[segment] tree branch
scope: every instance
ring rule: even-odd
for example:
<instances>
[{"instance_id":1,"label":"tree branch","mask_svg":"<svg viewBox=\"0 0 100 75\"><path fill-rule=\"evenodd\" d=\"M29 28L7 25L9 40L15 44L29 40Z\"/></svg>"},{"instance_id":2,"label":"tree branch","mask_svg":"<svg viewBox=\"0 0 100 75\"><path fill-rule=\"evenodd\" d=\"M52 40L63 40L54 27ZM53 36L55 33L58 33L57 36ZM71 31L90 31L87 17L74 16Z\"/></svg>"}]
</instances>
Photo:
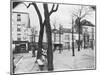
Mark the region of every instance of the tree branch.
<instances>
[{"instance_id":1,"label":"tree branch","mask_svg":"<svg viewBox=\"0 0 100 75\"><path fill-rule=\"evenodd\" d=\"M80 17L76 14L74 12L73 14L72 12L72 16Z\"/></svg>"},{"instance_id":2,"label":"tree branch","mask_svg":"<svg viewBox=\"0 0 100 75\"><path fill-rule=\"evenodd\" d=\"M54 3L50 12L54 9L55 4Z\"/></svg>"},{"instance_id":3,"label":"tree branch","mask_svg":"<svg viewBox=\"0 0 100 75\"><path fill-rule=\"evenodd\" d=\"M81 6L81 9L79 11L79 17L81 17L83 8L83 6Z\"/></svg>"},{"instance_id":4,"label":"tree branch","mask_svg":"<svg viewBox=\"0 0 100 75\"><path fill-rule=\"evenodd\" d=\"M41 27L42 23L42 17L39 10L37 5L35 4L37 3L31 3L26 7L29 8L31 4L32 5L33 5L36 11L39 18L40 24Z\"/></svg>"},{"instance_id":5,"label":"tree branch","mask_svg":"<svg viewBox=\"0 0 100 75\"><path fill-rule=\"evenodd\" d=\"M32 3L32 4L36 10L37 14L39 18L40 23L40 27L42 24L42 17L39 10L37 5L35 4L37 3Z\"/></svg>"},{"instance_id":6,"label":"tree branch","mask_svg":"<svg viewBox=\"0 0 100 75\"><path fill-rule=\"evenodd\" d=\"M87 11L80 17L83 18L87 15L89 15L89 11Z\"/></svg>"},{"instance_id":7,"label":"tree branch","mask_svg":"<svg viewBox=\"0 0 100 75\"><path fill-rule=\"evenodd\" d=\"M87 12L81 16L81 19L85 17L88 13Z\"/></svg>"},{"instance_id":8,"label":"tree branch","mask_svg":"<svg viewBox=\"0 0 100 75\"><path fill-rule=\"evenodd\" d=\"M26 7L29 8L32 3L28 3L30 4Z\"/></svg>"},{"instance_id":9,"label":"tree branch","mask_svg":"<svg viewBox=\"0 0 100 75\"><path fill-rule=\"evenodd\" d=\"M85 11L85 12L82 16L81 14L81 19L85 17L85 16L90 14L88 13L92 11L88 9L89 10Z\"/></svg>"},{"instance_id":10,"label":"tree branch","mask_svg":"<svg viewBox=\"0 0 100 75\"><path fill-rule=\"evenodd\" d=\"M49 17L54 11L55 13L58 9L59 5L57 4L56 8L54 10L55 4L53 4L51 11L50 10Z\"/></svg>"}]
</instances>

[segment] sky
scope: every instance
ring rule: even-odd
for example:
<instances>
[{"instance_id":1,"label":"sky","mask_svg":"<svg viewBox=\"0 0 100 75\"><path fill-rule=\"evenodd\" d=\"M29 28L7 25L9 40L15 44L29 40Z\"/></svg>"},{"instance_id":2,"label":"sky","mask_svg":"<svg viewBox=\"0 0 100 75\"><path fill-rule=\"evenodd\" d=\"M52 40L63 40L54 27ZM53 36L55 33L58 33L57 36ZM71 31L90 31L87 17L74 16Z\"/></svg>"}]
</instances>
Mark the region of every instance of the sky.
<instances>
[{"instance_id":1,"label":"sky","mask_svg":"<svg viewBox=\"0 0 100 75\"><path fill-rule=\"evenodd\" d=\"M59 25L61 25L65 28L71 28L72 24L71 25L72 19L72 14L76 12L80 9L81 6L79 5L73 5L63 4L59 4L59 6L57 12L52 13L50 17L50 19L51 27L54 28L53 24L55 23L57 29L58 27L59 29ZM35 10L33 5L32 5L27 9L24 4L20 4L18 9L18 7L17 7L13 10L18 11L28 12L30 17L30 21L31 27L35 27L38 31L40 26L39 25L39 21L38 16ZM83 19L87 19L88 20L95 25L95 13L96 12L92 11ZM43 3L37 3L37 5L39 9L42 16L43 22L44 20L44 14L43 7ZM48 8L50 12L52 5L52 4L48 4ZM82 11L84 14L84 8L85 10L86 12L88 7L86 6L82 6L84 7L83 11ZM30 3L28 2L23 2L27 5Z\"/></svg>"}]
</instances>

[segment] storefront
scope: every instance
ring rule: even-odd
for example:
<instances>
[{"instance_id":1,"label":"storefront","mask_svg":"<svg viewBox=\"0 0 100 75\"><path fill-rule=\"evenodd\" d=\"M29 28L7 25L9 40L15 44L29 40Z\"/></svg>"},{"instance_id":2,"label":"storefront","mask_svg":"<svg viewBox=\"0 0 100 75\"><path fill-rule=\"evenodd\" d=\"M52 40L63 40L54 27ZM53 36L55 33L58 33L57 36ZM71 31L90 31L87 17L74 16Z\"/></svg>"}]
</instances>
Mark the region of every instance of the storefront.
<instances>
[{"instance_id":1,"label":"storefront","mask_svg":"<svg viewBox=\"0 0 100 75\"><path fill-rule=\"evenodd\" d=\"M13 49L14 53L19 53L28 52L28 41L13 41L13 44L15 45L15 49L14 51Z\"/></svg>"}]
</instances>

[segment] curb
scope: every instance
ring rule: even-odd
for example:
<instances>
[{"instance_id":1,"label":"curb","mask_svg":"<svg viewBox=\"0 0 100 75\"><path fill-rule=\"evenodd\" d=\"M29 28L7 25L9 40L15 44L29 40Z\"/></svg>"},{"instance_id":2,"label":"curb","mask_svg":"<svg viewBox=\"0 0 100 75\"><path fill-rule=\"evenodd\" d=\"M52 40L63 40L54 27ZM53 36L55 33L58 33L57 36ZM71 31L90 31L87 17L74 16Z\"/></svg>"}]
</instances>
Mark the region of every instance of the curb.
<instances>
[{"instance_id":1,"label":"curb","mask_svg":"<svg viewBox=\"0 0 100 75\"><path fill-rule=\"evenodd\" d=\"M17 63L15 65L17 66L21 61L23 57L24 56L21 56Z\"/></svg>"}]
</instances>

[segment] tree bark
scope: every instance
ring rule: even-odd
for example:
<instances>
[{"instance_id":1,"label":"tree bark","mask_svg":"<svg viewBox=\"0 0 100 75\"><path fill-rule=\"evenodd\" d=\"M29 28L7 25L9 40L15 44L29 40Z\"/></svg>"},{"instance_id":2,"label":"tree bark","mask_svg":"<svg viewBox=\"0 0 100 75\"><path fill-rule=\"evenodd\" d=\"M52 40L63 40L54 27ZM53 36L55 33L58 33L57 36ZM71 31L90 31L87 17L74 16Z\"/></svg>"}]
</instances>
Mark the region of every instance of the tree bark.
<instances>
[{"instance_id":1,"label":"tree bark","mask_svg":"<svg viewBox=\"0 0 100 75\"><path fill-rule=\"evenodd\" d=\"M61 24L59 27L59 44L61 44ZM59 46L59 53L61 53L61 46Z\"/></svg>"},{"instance_id":2,"label":"tree bark","mask_svg":"<svg viewBox=\"0 0 100 75\"><path fill-rule=\"evenodd\" d=\"M80 51L80 39L81 27L80 21L81 19L79 16L76 20L77 22L76 23L78 26L78 51Z\"/></svg>"},{"instance_id":3,"label":"tree bark","mask_svg":"<svg viewBox=\"0 0 100 75\"><path fill-rule=\"evenodd\" d=\"M48 69L48 71L52 71L53 69L53 57L52 44L52 37L51 32L50 19L49 15L48 6L47 4L43 4L44 9L45 23L46 30L47 36L48 47L47 50L47 57L48 65L47 63Z\"/></svg>"},{"instance_id":4,"label":"tree bark","mask_svg":"<svg viewBox=\"0 0 100 75\"><path fill-rule=\"evenodd\" d=\"M73 22L73 18L72 21L72 56L75 56L74 45L74 33Z\"/></svg>"},{"instance_id":5,"label":"tree bark","mask_svg":"<svg viewBox=\"0 0 100 75\"><path fill-rule=\"evenodd\" d=\"M78 38L79 36L78 45L78 51L80 51L80 24L79 26L79 34Z\"/></svg>"},{"instance_id":6,"label":"tree bark","mask_svg":"<svg viewBox=\"0 0 100 75\"><path fill-rule=\"evenodd\" d=\"M40 27L39 37L38 44L38 49L37 58L38 60L41 56L42 52L42 46L43 42L42 44L43 38L44 29L44 25L43 23Z\"/></svg>"},{"instance_id":7,"label":"tree bark","mask_svg":"<svg viewBox=\"0 0 100 75\"><path fill-rule=\"evenodd\" d=\"M44 27L44 22L46 21L42 22L42 17L38 8L36 4L37 3L32 3L32 4L34 7L36 11L39 18L40 24L40 30L39 34L38 47L37 59L39 59L41 57L42 51L42 43L43 39Z\"/></svg>"},{"instance_id":8,"label":"tree bark","mask_svg":"<svg viewBox=\"0 0 100 75\"><path fill-rule=\"evenodd\" d=\"M52 38L51 31L50 20L50 16L52 13L57 11L58 9L58 3L55 9L54 8L55 4L54 3L50 12L48 10L48 5L44 3L43 5L44 9L44 13L45 19L43 23L42 21L42 17L38 8L36 4L37 3L30 3L27 7L27 8L31 5L33 5L36 11L39 18L40 24L40 30L39 35L38 48L37 58L38 60L41 56L42 52L42 44L44 29L44 25L46 27L47 37L48 46L47 51L47 56L48 66L48 70L51 71L53 70L53 57L52 44Z\"/></svg>"}]
</instances>

